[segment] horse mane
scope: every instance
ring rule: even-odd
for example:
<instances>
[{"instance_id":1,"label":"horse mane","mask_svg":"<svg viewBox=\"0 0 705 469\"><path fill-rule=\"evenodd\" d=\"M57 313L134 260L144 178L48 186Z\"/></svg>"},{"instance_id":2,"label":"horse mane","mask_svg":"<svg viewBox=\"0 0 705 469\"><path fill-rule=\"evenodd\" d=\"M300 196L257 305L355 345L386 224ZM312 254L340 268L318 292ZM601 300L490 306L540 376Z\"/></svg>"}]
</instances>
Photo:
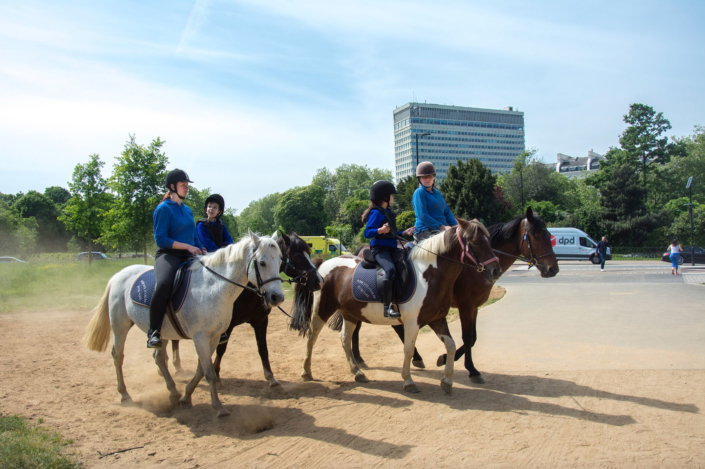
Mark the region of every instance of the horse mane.
<instances>
[{"instance_id":1,"label":"horse mane","mask_svg":"<svg viewBox=\"0 0 705 469\"><path fill-rule=\"evenodd\" d=\"M506 223L499 222L491 225L488 229L492 242L501 244L502 243L513 241L520 230L525 216L521 215ZM546 223L537 215L535 213L531 220L529 220L528 231L529 234L533 235L546 230Z\"/></svg>"},{"instance_id":2,"label":"horse mane","mask_svg":"<svg viewBox=\"0 0 705 469\"><path fill-rule=\"evenodd\" d=\"M245 234L236 244L231 244L212 253L210 253L201 258L201 262L205 265L212 268L244 260L247 258L249 249L251 245L251 240L249 234ZM280 252L278 244L273 241L269 236L261 236L260 242L268 241L273 243ZM196 271L201 265L201 263L194 263L191 268Z\"/></svg>"},{"instance_id":3,"label":"horse mane","mask_svg":"<svg viewBox=\"0 0 705 469\"><path fill-rule=\"evenodd\" d=\"M309 245L302 239L292 230L289 235L291 240L290 250L295 250L295 248L308 254L311 255L311 249Z\"/></svg>"},{"instance_id":4,"label":"horse mane","mask_svg":"<svg viewBox=\"0 0 705 469\"><path fill-rule=\"evenodd\" d=\"M437 254L443 254L454 249L458 242L457 237L452 235L452 230L450 235L446 241L445 232L441 232L421 242L411 251L410 260L430 261L434 259ZM469 240L473 239L478 235L478 230L487 236L489 241L490 235L487 229L483 224L476 220L470 221L458 218L457 220L459 225ZM416 249L417 246L422 249Z\"/></svg>"}]
</instances>

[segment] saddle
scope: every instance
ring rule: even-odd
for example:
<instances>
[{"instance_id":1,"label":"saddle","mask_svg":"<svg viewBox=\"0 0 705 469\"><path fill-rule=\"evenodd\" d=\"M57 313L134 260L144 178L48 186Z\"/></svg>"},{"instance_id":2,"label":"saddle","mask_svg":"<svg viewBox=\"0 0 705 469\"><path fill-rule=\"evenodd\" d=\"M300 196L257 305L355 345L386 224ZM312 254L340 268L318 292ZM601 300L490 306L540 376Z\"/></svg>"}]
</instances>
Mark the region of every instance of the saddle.
<instances>
[{"instance_id":1,"label":"saddle","mask_svg":"<svg viewBox=\"0 0 705 469\"><path fill-rule=\"evenodd\" d=\"M171 298L167 304L166 315L169 319L177 333L184 339L190 339L184 331L176 315L180 310L184 303L188 294L190 284L191 272L190 267L192 260L190 259L179 265L173 282ZM143 273L134 281L130 291L130 297L133 303L146 307L150 306L154 292L156 288L156 280L153 268L152 269Z\"/></svg>"},{"instance_id":2,"label":"saddle","mask_svg":"<svg viewBox=\"0 0 705 469\"><path fill-rule=\"evenodd\" d=\"M354 298L361 302L382 302L383 295L382 283L384 279L385 272L377 263L372 254L370 249L365 249L359 254L363 259L357 266L353 275L352 289ZM393 257L397 273L394 281L395 303L402 304L408 302L414 294L416 287L416 276L412 265L409 260L410 242L403 250L395 253Z\"/></svg>"}]
</instances>

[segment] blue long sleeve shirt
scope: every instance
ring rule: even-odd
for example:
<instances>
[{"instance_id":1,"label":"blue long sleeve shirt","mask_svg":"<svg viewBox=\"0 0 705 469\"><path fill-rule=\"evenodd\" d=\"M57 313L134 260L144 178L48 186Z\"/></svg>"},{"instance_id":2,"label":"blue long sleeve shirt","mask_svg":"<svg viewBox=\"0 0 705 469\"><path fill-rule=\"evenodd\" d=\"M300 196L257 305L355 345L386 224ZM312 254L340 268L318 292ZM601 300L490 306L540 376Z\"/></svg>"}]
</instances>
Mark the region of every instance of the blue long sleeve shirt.
<instances>
[{"instance_id":1,"label":"blue long sleeve shirt","mask_svg":"<svg viewBox=\"0 0 705 469\"><path fill-rule=\"evenodd\" d=\"M439 230L441 225L450 226L456 226L457 222L446 203L442 195L437 189L433 188L433 193L429 192L422 185L413 194L412 201L416 216L415 231L417 233L428 230Z\"/></svg>"},{"instance_id":2,"label":"blue long sleeve shirt","mask_svg":"<svg viewBox=\"0 0 705 469\"><path fill-rule=\"evenodd\" d=\"M213 222L205 221L197 224L197 233L200 240L205 248L209 252L213 252L220 248L220 247L216 245L211 236L211 234L206 226L206 222L211 225L215 225L219 222ZM228 231L226 226L223 223L223 232L222 237L223 243L223 247L234 243L232 238Z\"/></svg>"},{"instance_id":3,"label":"blue long sleeve shirt","mask_svg":"<svg viewBox=\"0 0 705 469\"><path fill-rule=\"evenodd\" d=\"M169 249L173 248L174 242L180 242L194 246L203 249L203 245L198 237L196 233L196 227L192 211L188 206L183 203L179 204L168 199L158 205L153 214L155 242L160 249Z\"/></svg>"},{"instance_id":4,"label":"blue long sleeve shirt","mask_svg":"<svg viewBox=\"0 0 705 469\"><path fill-rule=\"evenodd\" d=\"M364 231L364 236L369 239L371 239L370 247L379 247L383 246L388 247L397 247L397 240L385 238L381 239L375 239L379 235L378 231L386 222L384 215L378 210L372 210L369 215L366 227ZM402 236L402 232L400 231L396 233L400 236ZM387 209L382 209L385 210L389 212Z\"/></svg>"}]
</instances>

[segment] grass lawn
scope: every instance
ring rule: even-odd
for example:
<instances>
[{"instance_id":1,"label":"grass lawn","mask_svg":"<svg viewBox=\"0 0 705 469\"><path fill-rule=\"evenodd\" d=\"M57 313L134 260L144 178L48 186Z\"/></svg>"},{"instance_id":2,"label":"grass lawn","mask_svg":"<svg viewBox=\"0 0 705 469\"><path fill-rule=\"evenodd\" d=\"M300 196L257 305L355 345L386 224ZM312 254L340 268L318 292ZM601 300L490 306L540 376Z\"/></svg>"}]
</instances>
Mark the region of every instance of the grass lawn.
<instances>
[{"instance_id":1,"label":"grass lawn","mask_svg":"<svg viewBox=\"0 0 705 469\"><path fill-rule=\"evenodd\" d=\"M0 415L0 467L5 468L78 468L83 466L79 463L75 462L63 453L68 445L72 444L72 441L63 439L60 434L41 427L31 427L25 420L18 416Z\"/></svg>"}]
</instances>

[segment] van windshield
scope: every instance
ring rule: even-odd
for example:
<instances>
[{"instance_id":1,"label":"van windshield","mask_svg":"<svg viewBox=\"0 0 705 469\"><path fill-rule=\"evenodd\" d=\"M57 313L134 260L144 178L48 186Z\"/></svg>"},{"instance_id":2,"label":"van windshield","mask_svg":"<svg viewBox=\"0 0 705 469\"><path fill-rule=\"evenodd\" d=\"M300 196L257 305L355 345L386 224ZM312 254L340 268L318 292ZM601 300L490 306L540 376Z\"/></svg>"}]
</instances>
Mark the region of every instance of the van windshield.
<instances>
[{"instance_id":1,"label":"van windshield","mask_svg":"<svg viewBox=\"0 0 705 469\"><path fill-rule=\"evenodd\" d=\"M580 245L584 247L592 248L596 247L596 245L591 239L583 237L580 237Z\"/></svg>"}]
</instances>

